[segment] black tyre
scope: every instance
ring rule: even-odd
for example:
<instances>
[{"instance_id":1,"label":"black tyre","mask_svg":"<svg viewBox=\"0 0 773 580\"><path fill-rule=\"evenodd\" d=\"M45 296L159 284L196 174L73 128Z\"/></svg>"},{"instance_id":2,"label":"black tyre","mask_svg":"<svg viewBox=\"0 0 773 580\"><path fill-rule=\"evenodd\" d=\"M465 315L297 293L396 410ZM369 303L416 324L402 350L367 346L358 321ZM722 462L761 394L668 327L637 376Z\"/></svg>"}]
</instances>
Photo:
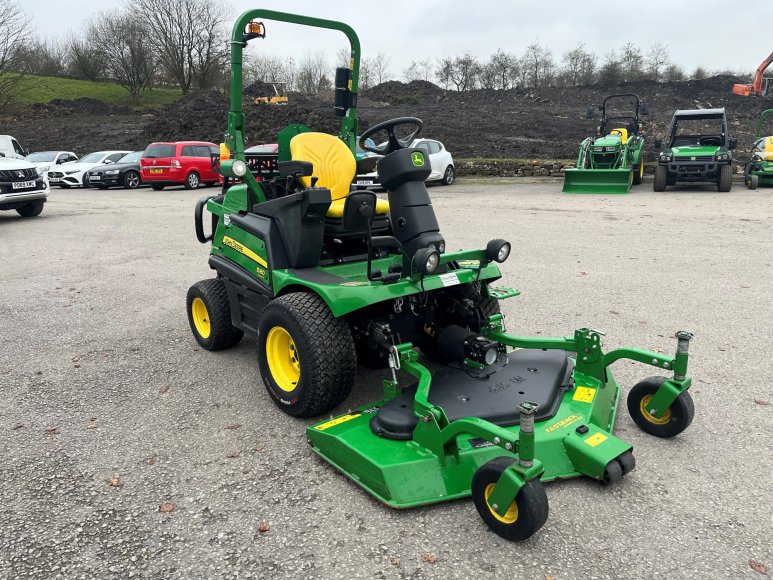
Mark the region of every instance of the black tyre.
<instances>
[{"instance_id":1,"label":"black tyre","mask_svg":"<svg viewBox=\"0 0 773 580\"><path fill-rule=\"evenodd\" d=\"M717 184L717 190L720 192L727 192L731 191L732 187L732 169L730 165L722 165L720 168L720 173L719 180Z\"/></svg>"},{"instance_id":2,"label":"black tyre","mask_svg":"<svg viewBox=\"0 0 773 580\"><path fill-rule=\"evenodd\" d=\"M198 282L189 288L186 304L189 323L194 336L198 343L206 350L215 351L227 348L236 344L240 341L243 335L243 331L234 327L231 322L231 314L228 296L224 282L219 277Z\"/></svg>"},{"instance_id":3,"label":"black tyre","mask_svg":"<svg viewBox=\"0 0 773 580\"><path fill-rule=\"evenodd\" d=\"M504 516L499 516L488 502L488 498L500 476L516 459L509 457L499 457L488 462L479 468L473 476L471 486L472 499L480 516L489 528L501 537L510 541L522 541L530 537L540 529L547 520L549 509L548 499L541 481L537 478L530 480L520 489L513 502Z\"/></svg>"},{"instance_id":4,"label":"black tyre","mask_svg":"<svg viewBox=\"0 0 773 580\"><path fill-rule=\"evenodd\" d=\"M682 392L660 420L651 416L647 410L647 405L655 393L666 379L665 377L650 377L636 384L628 394L627 405L629 413L636 424L644 431L652 435L663 438L673 437L684 431L691 423L694 417L694 406L692 398L688 391Z\"/></svg>"},{"instance_id":5,"label":"black tyre","mask_svg":"<svg viewBox=\"0 0 773 580\"><path fill-rule=\"evenodd\" d=\"M747 182L747 187L751 190L755 190L758 188L759 184L759 176L757 175L750 175Z\"/></svg>"},{"instance_id":6,"label":"black tyre","mask_svg":"<svg viewBox=\"0 0 773 580\"><path fill-rule=\"evenodd\" d=\"M617 483L622 480L623 474L622 466L618 462L617 460L611 460L606 466L603 474L601 480L602 485L609 486Z\"/></svg>"},{"instance_id":7,"label":"black tyre","mask_svg":"<svg viewBox=\"0 0 773 580\"><path fill-rule=\"evenodd\" d=\"M263 310L258 329L257 349L259 368L266 388L275 404L286 413L295 417L311 417L327 412L345 400L351 391L356 375L357 363L355 345L347 322L342 318L335 318L326 303L316 294L300 292L284 295L274 300Z\"/></svg>"},{"instance_id":8,"label":"black tyre","mask_svg":"<svg viewBox=\"0 0 773 580\"><path fill-rule=\"evenodd\" d=\"M87 187L91 187L91 183L88 174L84 174L82 181L82 187L86 188Z\"/></svg>"},{"instance_id":9,"label":"black tyre","mask_svg":"<svg viewBox=\"0 0 773 580\"><path fill-rule=\"evenodd\" d=\"M101 185L97 185L96 187L101 190L105 190L109 188L109 186L108 185L100 184Z\"/></svg>"},{"instance_id":10,"label":"black tyre","mask_svg":"<svg viewBox=\"0 0 773 580\"><path fill-rule=\"evenodd\" d=\"M184 185L185 189L197 189L200 184L200 179L199 174L192 170L186 177Z\"/></svg>"},{"instance_id":11,"label":"black tyre","mask_svg":"<svg viewBox=\"0 0 773 580\"><path fill-rule=\"evenodd\" d=\"M16 209L16 212L22 217L34 217L38 215L42 212L44 206L44 202L34 202L21 207Z\"/></svg>"},{"instance_id":12,"label":"black tyre","mask_svg":"<svg viewBox=\"0 0 773 580\"><path fill-rule=\"evenodd\" d=\"M154 190L159 191L164 189L165 185L159 184L151 184L150 188L151 187Z\"/></svg>"},{"instance_id":13,"label":"black tyre","mask_svg":"<svg viewBox=\"0 0 773 580\"><path fill-rule=\"evenodd\" d=\"M137 189L140 185L141 181L139 173L135 171L128 171L124 176L123 181L124 187L128 189Z\"/></svg>"},{"instance_id":14,"label":"black tyre","mask_svg":"<svg viewBox=\"0 0 773 580\"><path fill-rule=\"evenodd\" d=\"M641 184L643 180L645 165L644 153L643 150L640 154L639 162L633 169L633 173L632 184L637 185Z\"/></svg>"},{"instance_id":15,"label":"black tyre","mask_svg":"<svg viewBox=\"0 0 773 580\"><path fill-rule=\"evenodd\" d=\"M500 305L497 299L483 296L480 289L473 284L469 284L460 287L461 294L463 299L470 299L476 306L480 306L485 316L488 317L501 312Z\"/></svg>"},{"instance_id":16,"label":"black tyre","mask_svg":"<svg viewBox=\"0 0 773 580\"><path fill-rule=\"evenodd\" d=\"M455 170L453 166L449 165L446 169L444 173L443 177L441 181L442 185L451 185L455 178Z\"/></svg>"},{"instance_id":17,"label":"black tyre","mask_svg":"<svg viewBox=\"0 0 773 580\"><path fill-rule=\"evenodd\" d=\"M658 165L655 170L653 185L653 191L658 192L662 192L666 191L668 176L668 171L666 166L662 165Z\"/></svg>"},{"instance_id":18,"label":"black tyre","mask_svg":"<svg viewBox=\"0 0 773 580\"><path fill-rule=\"evenodd\" d=\"M615 459L620 465L622 472L623 477L635 469L635 459L631 451L627 451Z\"/></svg>"}]
</instances>

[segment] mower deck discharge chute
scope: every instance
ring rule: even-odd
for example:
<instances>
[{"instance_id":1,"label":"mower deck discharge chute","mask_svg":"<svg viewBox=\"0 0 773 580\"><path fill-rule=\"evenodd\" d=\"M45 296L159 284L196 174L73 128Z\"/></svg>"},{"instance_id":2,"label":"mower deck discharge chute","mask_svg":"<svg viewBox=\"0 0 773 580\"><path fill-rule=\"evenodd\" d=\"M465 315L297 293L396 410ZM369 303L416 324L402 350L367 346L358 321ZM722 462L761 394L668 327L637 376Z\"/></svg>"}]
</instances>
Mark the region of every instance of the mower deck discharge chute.
<instances>
[{"instance_id":1,"label":"mower deck discharge chute","mask_svg":"<svg viewBox=\"0 0 773 580\"><path fill-rule=\"evenodd\" d=\"M492 239L483 248L448 252L424 181L431 170L424 152L409 147L422 130L422 121L408 116L377 124L360 135L359 146L382 156L376 168L389 200L379 198L371 191L349 191L358 169L355 154L357 84L360 54L356 33L343 23L256 9L239 17L232 38L231 112L219 162L226 182L223 195L200 199L195 210L196 235L201 243L212 243L209 263L218 276L192 285L187 296L188 317L194 337L206 350L219 350L236 344L245 333L256 337L259 368L266 390L279 408L293 417L321 416L344 402L354 385L358 364L388 371L381 400L309 426L306 435L315 452L385 504L403 508L471 496L481 517L494 532L510 540L526 540L546 522L549 502L541 482L584 475L612 485L635 467L631 445L612 435L621 391L608 368L621 357L653 366L670 375L645 379L630 390L627 403L635 422L650 434L667 438L682 432L694 418L687 371L689 333L679 333L674 357L634 348L603 352L600 332L585 327L564 338L531 338L507 334L498 301L518 295L515 289L494 284L501 276L498 264L508 260L512 247L506 240ZM317 133L302 125L292 125L279 133L279 161L276 168L260 168L260 183L245 162L241 75L241 51L249 40L266 37L259 17L343 31L351 42L350 68L337 70L335 112L344 119L339 137ZM211 213L212 233L204 232L204 208ZM440 368L433 375L424 360L430 359Z\"/></svg>"},{"instance_id":2,"label":"mower deck discharge chute","mask_svg":"<svg viewBox=\"0 0 773 580\"><path fill-rule=\"evenodd\" d=\"M637 95L631 94L622 94L607 96L599 107L602 113L601 124L596 128L596 137L588 137L581 143L576 168L565 170L563 193L577 193L628 194L632 184L640 184L644 174L643 138L641 134L640 114L646 114L646 105L641 104ZM621 103L631 107L633 111L620 117L616 111L611 117L608 112L614 105ZM588 118L592 118L594 108L588 107Z\"/></svg>"}]
</instances>

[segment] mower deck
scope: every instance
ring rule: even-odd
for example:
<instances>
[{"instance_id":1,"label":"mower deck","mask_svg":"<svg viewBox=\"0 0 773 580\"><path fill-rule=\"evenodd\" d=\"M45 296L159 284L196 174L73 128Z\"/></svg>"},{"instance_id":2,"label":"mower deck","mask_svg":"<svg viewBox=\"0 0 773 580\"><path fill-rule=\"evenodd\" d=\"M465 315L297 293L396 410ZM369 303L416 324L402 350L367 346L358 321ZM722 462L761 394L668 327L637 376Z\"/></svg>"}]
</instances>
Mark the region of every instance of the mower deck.
<instances>
[{"instance_id":1,"label":"mower deck","mask_svg":"<svg viewBox=\"0 0 773 580\"><path fill-rule=\"evenodd\" d=\"M443 460L411 439L399 440L376 436L371 425L380 411L404 399L411 402L414 397L406 398L413 389L406 389L405 394L361 407L349 413L308 427L307 436L315 452L382 502L394 508L406 508L466 497L471 494L471 476L480 466L497 457L512 455L488 441L466 433L455 438L459 451ZM612 435L620 389L610 372L606 384L575 372L570 383L556 393L560 402L552 416L535 422L535 447L545 468L540 480L547 481L589 475L597 476L608 462L633 448ZM441 379L447 369L442 369L435 374L432 399L443 399L444 386ZM516 407L512 406L511 427L504 427L516 436L519 431ZM519 398L526 400L531 393L524 392ZM474 387L477 379L471 378Z\"/></svg>"}]
</instances>

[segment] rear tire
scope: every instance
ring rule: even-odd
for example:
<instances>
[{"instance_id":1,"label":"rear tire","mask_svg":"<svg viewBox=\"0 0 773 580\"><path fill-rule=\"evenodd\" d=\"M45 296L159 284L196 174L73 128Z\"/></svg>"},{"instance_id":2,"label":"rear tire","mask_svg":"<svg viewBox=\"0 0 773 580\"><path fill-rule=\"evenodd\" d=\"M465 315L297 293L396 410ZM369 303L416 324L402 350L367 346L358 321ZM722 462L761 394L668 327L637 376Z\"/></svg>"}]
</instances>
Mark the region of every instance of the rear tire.
<instances>
[{"instance_id":1,"label":"rear tire","mask_svg":"<svg viewBox=\"0 0 773 580\"><path fill-rule=\"evenodd\" d=\"M717 188L719 192L727 192L731 191L732 187L732 169L730 165L722 165L720 168L720 173L719 180L717 184Z\"/></svg>"},{"instance_id":2,"label":"rear tire","mask_svg":"<svg viewBox=\"0 0 773 580\"><path fill-rule=\"evenodd\" d=\"M44 206L44 202L35 202L16 209L16 212L22 217L28 218L29 217L34 217L38 215L42 212Z\"/></svg>"},{"instance_id":3,"label":"rear tire","mask_svg":"<svg viewBox=\"0 0 773 580\"><path fill-rule=\"evenodd\" d=\"M185 189L197 189L200 185L200 177L195 171L191 171L186 177L184 185Z\"/></svg>"},{"instance_id":4,"label":"rear tire","mask_svg":"<svg viewBox=\"0 0 773 580\"><path fill-rule=\"evenodd\" d=\"M136 171L128 171L124 176L123 183L125 188L130 189L137 189L140 185L141 181L140 176Z\"/></svg>"},{"instance_id":5,"label":"rear tire","mask_svg":"<svg viewBox=\"0 0 773 580\"><path fill-rule=\"evenodd\" d=\"M644 164L644 156L643 151L640 156L639 164L633 168L633 177L632 184L637 185L641 184L643 180L645 162Z\"/></svg>"},{"instance_id":6,"label":"rear tire","mask_svg":"<svg viewBox=\"0 0 773 580\"><path fill-rule=\"evenodd\" d=\"M487 501L492 488L502 474L516 460L511 457L498 457L482 465L473 475L471 486L472 499L477 510L486 525L499 536L510 541L522 541L530 537L540 529L547 520L549 509L548 499L542 483L539 478L530 479L519 491L505 516L499 516Z\"/></svg>"},{"instance_id":7,"label":"rear tire","mask_svg":"<svg viewBox=\"0 0 773 580\"><path fill-rule=\"evenodd\" d=\"M748 180L748 184L747 185L750 190L755 190L758 188L759 184L759 176L757 175L750 175Z\"/></svg>"},{"instance_id":8,"label":"rear tire","mask_svg":"<svg viewBox=\"0 0 773 580\"><path fill-rule=\"evenodd\" d=\"M653 191L658 192L662 192L666 191L667 184L668 172L667 168L663 165L658 165L655 170L653 185Z\"/></svg>"},{"instance_id":9,"label":"rear tire","mask_svg":"<svg viewBox=\"0 0 773 580\"><path fill-rule=\"evenodd\" d=\"M334 317L328 306L317 294L297 292L284 295L270 302L263 311L258 327L257 350L259 368L265 387L275 404L284 412L295 417L313 417L327 412L345 400L353 387L357 369L356 350L350 329L345 319Z\"/></svg>"},{"instance_id":10,"label":"rear tire","mask_svg":"<svg viewBox=\"0 0 773 580\"><path fill-rule=\"evenodd\" d=\"M191 330L197 342L206 350L215 351L230 347L238 343L243 335L243 331L234 327L231 321L230 305L225 284L221 278L215 278L197 282L188 291L186 302L187 315Z\"/></svg>"},{"instance_id":11,"label":"rear tire","mask_svg":"<svg viewBox=\"0 0 773 580\"><path fill-rule=\"evenodd\" d=\"M449 165L446 169L444 173L443 177L441 181L442 185L451 185L455 178L455 171L453 166Z\"/></svg>"}]
</instances>

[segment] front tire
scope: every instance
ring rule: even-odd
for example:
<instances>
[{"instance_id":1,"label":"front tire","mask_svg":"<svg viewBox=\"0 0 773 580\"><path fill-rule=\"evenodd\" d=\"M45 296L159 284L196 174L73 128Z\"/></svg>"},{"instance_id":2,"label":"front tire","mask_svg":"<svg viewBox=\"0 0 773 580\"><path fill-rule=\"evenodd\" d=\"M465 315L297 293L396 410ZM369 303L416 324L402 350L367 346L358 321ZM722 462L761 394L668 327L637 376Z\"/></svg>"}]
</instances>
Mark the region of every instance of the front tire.
<instances>
[{"instance_id":1,"label":"front tire","mask_svg":"<svg viewBox=\"0 0 773 580\"><path fill-rule=\"evenodd\" d=\"M731 191L732 187L732 169L730 165L722 165L720 168L720 173L719 180L717 184L717 190L720 192L727 192Z\"/></svg>"},{"instance_id":2,"label":"front tire","mask_svg":"<svg viewBox=\"0 0 773 580\"><path fill-rule=\"evenodd\" d=\"M758 188L759 184L759 176L757 175L750 175L748 180L748 184L747 185L750 190L755 190Z\"/></svg>"},{"instance_id":3,"label":"front tire","mask_svg":"<svg viewBox=\"0 0 773 580\"><path fill-rule=\"evenodd\" d=\"M645 163L644 162L644 156L643 151L640 155L639 163L633 170L633 176L632 185L638 185L642 183L643 179Z\"/></svg>"},{"instance_id":4,"label":"front tire","mask_svg":"<svg viewBox=\"0 0 773 580\"><path fill-rule=\"evenodd\" d=\"M123 183L125 188L130 189L137 189L140 185L141 182L139 173L135 171L128 171L124 176Z\"/></svg>"},{"instance_id":5,"label":"front tire","mask_svg":"<svg viewBox=\"0 0 773 580\"><path fill-rule=\"evenodd\" d=\"M243 335L243 331L232 326L230 306L225 283L219 277L198 282L189 288L186 303L189 325L196 340L205 350L216 351L230 347L238 343Z\"/></svg>"},{"instance_id":6,"label":"front tire","mask_svg":"<svg viewBox=\"0 0 773 580\"><path fill-rule=\"evenodd\" d=\"M355 344L347 322L342 318L335 318L326 303L317 294L297 292L284 295L272 301L264 310L258 326L257 352L260 372L265 386L274 403L286 413L295 417L312 417L327 412L345 400L351 391L356 375L357 364Z\"/></svg>"},{"instance_id":7,"label":"front tire","mask_svg":"<svg viewBox=\"0 0 773 580\"><path fill-rule=\"evenodd\" d=\"M442 185L446 185L447 186L452 184L455 178L455 170L453 166L449 165L446 169L444 173L443 177L441 181Z\"/></svg>"},{"instance_id":8,"label":"front tire","mask_svg":"<svg viewBox=\"0 0 773 580\"><path fill-rule=\"evenodd\" d=\"M668 175L668 171L665 165L658 165L655 170L653 185L653 191L658 192L662 192L666 191Z\"/></svg>"},{"instance_id":9,"label":"front tire","mask_svg":"<svg viewBox=\"0 0 773 580\"><path fill-rule=\"evenodd\" d=\"M200 179L199 175L195 172L190 172L186 177L184 185L185 189L197 189L200 184Z\"/></svg>"},{"instance_id":10,"label":"front tire","mask_svg":"<svg viewBox=\"0 0 773 580\"><path fill-rule=\"evenodd\" d=\"M513 502L504 516L500 516L488 502L488 498L501 475L516 460L511 457L500 457L487 462L476 471L472 479L471 488L472 498L479 515L487 526L499 536L510 541L522 541L530 537L540 529L547 520L549 509L548 500L542 482L537 478L531 479L520 489Z\"/></svg>"},{"instance_id":11,"label":"front tire","mask_svg":"<svg viewBox=\"0 0 773 580\"><path fill-rule=\"evenodd\" d=\"M42 212L44 206L44 202L35 202L16 209L16 212L22 217L28 218L29 217L34 217L38 215Z\"/></svg>"},{"instance_id":12,"label":"front tire","mask_svg":"<svg viewBox=\"0 0 773 580\"><path fill-rule=\"evenodd\" d=\"M661 376L648 378L636 384L631 390L627 398L627 406L630 415L639 428L649 434L662 438L674 437L684 431L693 421L695 411L692 397L688 391L682 392L661 418L654 418L647 410L647 405L666 378Z\"/></svg>"}]
</instances>

